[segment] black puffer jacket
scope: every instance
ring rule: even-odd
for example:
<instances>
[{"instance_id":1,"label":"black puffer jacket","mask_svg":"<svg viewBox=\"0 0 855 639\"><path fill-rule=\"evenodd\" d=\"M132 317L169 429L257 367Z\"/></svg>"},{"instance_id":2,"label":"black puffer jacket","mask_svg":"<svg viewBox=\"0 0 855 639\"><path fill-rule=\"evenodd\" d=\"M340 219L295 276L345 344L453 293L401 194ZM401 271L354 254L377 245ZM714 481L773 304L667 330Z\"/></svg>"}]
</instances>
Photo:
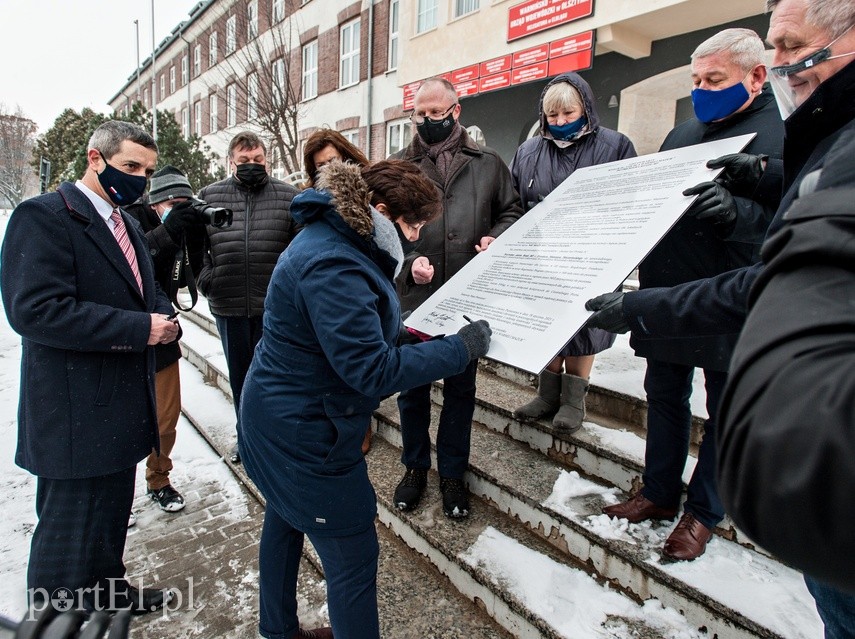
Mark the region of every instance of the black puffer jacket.
<instances>
[{"instance_id":1,"label":"black puffer jacket","mask_svg":"<svg viewBox=\"0 0 855 639\"><path fill-rule=\"evenodd\" d=\"M751 290L751 311L735 350L720 412L719 457L719 483L722 500L738 526L765 548L813 576L855 592L855 555L852 551L852 496L855 491L855 168L855 126L828 155L819 183L820 190L800 198L783 217L781 229L764 244L762 255L765 267Z\"/></svg>"},{"instance_id":2,"label":"black puffer jacket","mask_svg":"<svg viewBox=\"0 0 855 639\"><path fill-rule=\"evenodd\" d=\"M255 317L263 315L264 301L271 275L279 256L296 235L298 228L290 213L291 200L298 192L296 188L272 177L260 188L253 190L248 189L232 176L201 189L198 197L213 206L229 208L234 212L233 222L230 227L207 227L207 249L198 279L198 287L207 298L213 314L226 317Z\"/></svg>"}]
</instances>

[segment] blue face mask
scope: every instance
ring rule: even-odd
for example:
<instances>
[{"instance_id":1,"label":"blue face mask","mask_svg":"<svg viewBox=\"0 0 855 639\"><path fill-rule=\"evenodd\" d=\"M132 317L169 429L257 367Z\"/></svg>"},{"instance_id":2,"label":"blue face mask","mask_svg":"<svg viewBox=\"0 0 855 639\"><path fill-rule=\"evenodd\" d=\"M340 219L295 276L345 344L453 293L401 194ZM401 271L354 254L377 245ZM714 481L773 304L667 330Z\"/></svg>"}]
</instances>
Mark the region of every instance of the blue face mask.
<instances>
[{"instance_id":1,"label":"blue face mask","mask_svg":"<svg viewBox=\"0 0 855 639\"><path fill-rule=\"evenodd\" d=\"M692 92L692 99L695 116L702 122L707 123L725 118L731 115L744 105L751 95L740 81L736 84L723 90L712 90L696 88Z\"/></svg>"},{"instance_id":2,"label":"blue face mask","mask_svg":"<svg viewBox=\"0 0 855 639\"><path fill-rule=\"evenodd\" d=\"M554 140L558 140L565 141L570 139L578 133L587 123L587 118L583 116L578 119L559 126L555 125L548 125L548 128Z\"/></svg>"},{"instance_id":3,"label":"blue face mask","mask_svg":"<svg viewBox=\"0 0 855 639\"><path fill-rule=\"evenodd\" d=\"M100 151L98 151L105 163L105 168L101 173L97 174L99 182L107 195L116 206L129 205L141 197L145 190L147 183L147 177L130 175L119 170L109 164Z\"/></svg>"}]
</instances>

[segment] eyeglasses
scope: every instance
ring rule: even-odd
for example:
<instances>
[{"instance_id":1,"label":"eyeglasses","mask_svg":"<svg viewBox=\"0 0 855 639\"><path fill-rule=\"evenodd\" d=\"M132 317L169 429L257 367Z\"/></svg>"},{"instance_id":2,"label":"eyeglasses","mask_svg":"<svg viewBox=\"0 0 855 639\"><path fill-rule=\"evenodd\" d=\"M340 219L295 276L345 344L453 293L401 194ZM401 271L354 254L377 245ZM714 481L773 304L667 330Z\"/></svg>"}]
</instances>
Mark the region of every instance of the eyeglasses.
<instances>
[{"instance_id":1,"label":"eyeglasses","mask_svg":"<svg viewBox=\"0 0 855 639\"><path fill-rule=\"evenodd\" d=\"M403 220L404 225L410 230L414 232L420 231L427 223L426 221L422 221L414 224Z\"/></svg>"},{"instance_id":2,"label":"eyeglasses","mask_svg":"<svg viewBox=\"0 0 855 639\"><path fill-rule=\"evenodd\" d=\"M453 110L457 103L453 103L450 107L443 112L433 111L427 114L420 114L412 113L409 118L412 123L416 125L420 125L424 123L426 117L432 120L442 120Z\"/></svg>"}]
</instances>

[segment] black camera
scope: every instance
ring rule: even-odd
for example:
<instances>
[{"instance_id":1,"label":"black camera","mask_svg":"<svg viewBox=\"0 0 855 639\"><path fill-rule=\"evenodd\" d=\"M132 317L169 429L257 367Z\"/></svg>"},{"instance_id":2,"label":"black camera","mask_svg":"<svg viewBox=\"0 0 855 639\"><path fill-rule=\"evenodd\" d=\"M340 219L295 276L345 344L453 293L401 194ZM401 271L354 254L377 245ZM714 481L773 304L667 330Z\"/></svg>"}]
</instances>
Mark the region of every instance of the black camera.
<instances>
[{"instance_id":1,"label":"black camera","mask_svg":"<svg viewBox=\"0 0 855 639\"><path fill-rule=\"evenodd\" d=\"M198 199L192 200L193 208L206 224L219 228L231 226L233 219L233 214L232 210L225 208L211 206L208 203Z\"/></svg>"}]
</instances>

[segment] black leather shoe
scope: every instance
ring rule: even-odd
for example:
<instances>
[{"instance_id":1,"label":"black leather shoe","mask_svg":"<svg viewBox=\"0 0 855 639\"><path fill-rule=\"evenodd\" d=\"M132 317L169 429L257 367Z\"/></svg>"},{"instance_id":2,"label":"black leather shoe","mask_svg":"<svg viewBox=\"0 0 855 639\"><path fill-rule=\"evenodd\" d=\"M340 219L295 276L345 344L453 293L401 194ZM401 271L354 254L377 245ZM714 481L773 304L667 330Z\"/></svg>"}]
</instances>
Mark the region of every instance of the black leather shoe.
<instances>
[{"instance_id":1,"label":"black leather shoe","mask_svg":"<svg viewBox=\"0 0 855 639\"><path fill-rule=\"evenodd\" d=\"M427 469L407 469L405 475L396 487L393 498L393 502L398 509L404 511L409 511L415 508L420 501L427 483Z\"/></svg>"},{"instance_id":2,"label":"black leather shoe","mask_svg":"<svg viewBox=\"0 0 855 639\"><path fill-rule=\"evenodd\" d=\"M230 452L229 459L232 463L237 464L241 464L241 458L238 445L235 445Z\"/></svg>"}]
</instances>

